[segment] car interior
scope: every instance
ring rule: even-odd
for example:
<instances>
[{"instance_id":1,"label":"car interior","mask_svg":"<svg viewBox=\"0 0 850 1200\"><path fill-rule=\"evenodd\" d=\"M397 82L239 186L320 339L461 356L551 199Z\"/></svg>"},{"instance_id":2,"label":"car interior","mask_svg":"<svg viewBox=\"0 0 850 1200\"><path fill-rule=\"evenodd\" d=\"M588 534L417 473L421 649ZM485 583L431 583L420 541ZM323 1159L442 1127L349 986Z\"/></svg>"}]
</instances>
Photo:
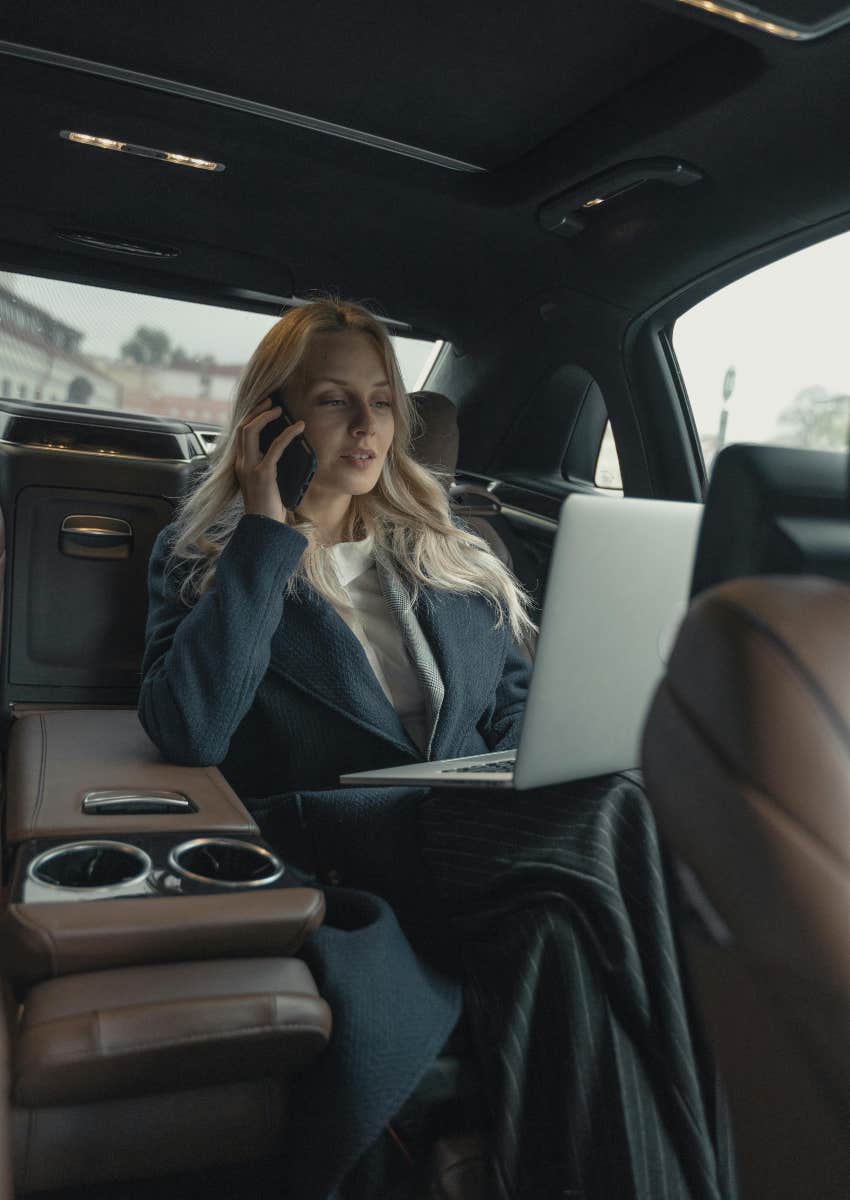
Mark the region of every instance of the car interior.
<instances>
[{"instance_id":1,"label":"car interior","mask_svg":"<svg viewBox=\"0 0 850 1200\"><path fill-rule=\"evenodd\" d=\"M647 718L643 747L647 791L675 871L682 947L696 1022L714 1051L730 1103L743 1200L838 1200L850 1194L850 658L847 432L850 412L841 266L850 212L844 117L850 103L850 8L826 1L599 0L595 3L316 5L71 5L49 0L0 14L0 88L6 168L0 206L0 749L3 797L0 963L7 1019L0 1051L0 1197L276 1196L291 1077L319 1059L335 1017L298 952L325 916L321 888L290 886L283 862L217 768L166 763L136 720L151 548L226 427L234 385L252 347L281 312L327 293L361 301L416 363L404 376L421 418L413 453L442 476L454 512L480 534L530 593L539 618L560 509L574 494L705 504L690 605ZM484 1200L477 1170L478 1080L460 1027L370 1160L344 1186L347 1199ZM775 281L732 312L728 348L708 324L699 352L688 348L697 317L755 278ZM190 314L198 334L151 338L160 300ZM822 253L823 284L791 281L787 300L772 272ZM783 354L808 349L812 368L786 389ZM112 345L97 333L124 304L138 312ZM220 330L259 321L241 359ZM599 628L598 670L617 672ZM754 384L747 353L774 372ZM761 430L754 415L761 400L774 405Z\"/></svg>"}]
</instances>

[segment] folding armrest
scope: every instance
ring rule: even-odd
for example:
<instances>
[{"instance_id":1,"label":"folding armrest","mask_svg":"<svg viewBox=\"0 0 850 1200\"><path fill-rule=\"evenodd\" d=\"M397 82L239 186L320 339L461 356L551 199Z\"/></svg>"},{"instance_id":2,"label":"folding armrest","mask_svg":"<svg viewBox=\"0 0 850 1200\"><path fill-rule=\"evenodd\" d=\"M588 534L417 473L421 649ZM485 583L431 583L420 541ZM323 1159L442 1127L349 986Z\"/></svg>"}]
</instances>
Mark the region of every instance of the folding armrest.
<instances>
[{"instance_id":1,"label":"folding armrest","mask_svg":"<svg viewBox=\"0 0 850 1200\"><path fill-rule=\"evenodd\" d=\"M217 1164L243 1162L279 1155L285 1144L287 1078L319 1056L331 1035L331 1015L304 963L294 959L244 959L157 965L68 976L36 985L25 995L14 1057L12 1130L16 1194L123 1179L143 1178Z\"/></svg>"},{"instance_id":2,"label":"folding armrest","mask_svg":"<svg viewBox=\"0 0 850 1200\"><path fill-rule=\"evenodd\" d=\"M233 892L227 895L164 896L47 904L10 904L0 917L0 955L6 975L17 983L28 983L79 972L135 965L246 956L287 956L297 954L307 936L322 923L325 911L324 894L311 887Z\"/></svg>"},{"instance_id":3,"label":"folding armrest","mask_svg":"<svg viewBox=\"0 0 850 1200\"><path fill-rule=\"evenodd\" d=\"M13 846L33 837L84 836L100 833L208 832L258 834L258 827L216 767L187 767L166 762L143 729L134 709L79 709L28 713L13 722L7 747L5 845ZM151 798L176 793L190 801L193 812L147 812L137 803L134 811L116 812L113 807L96 816L83 810L83 799L88 793L110 791Z\"/></svg>"}]
</instances>

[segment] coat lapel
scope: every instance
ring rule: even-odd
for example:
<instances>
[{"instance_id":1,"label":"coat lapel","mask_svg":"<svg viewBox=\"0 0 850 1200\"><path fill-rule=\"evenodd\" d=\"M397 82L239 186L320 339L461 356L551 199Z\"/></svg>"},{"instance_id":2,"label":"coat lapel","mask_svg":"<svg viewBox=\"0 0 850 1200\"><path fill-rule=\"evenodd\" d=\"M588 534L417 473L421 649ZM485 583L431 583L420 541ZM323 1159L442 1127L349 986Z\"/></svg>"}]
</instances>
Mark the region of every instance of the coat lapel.
<instances>
[{"instance_id":1,"label":"coat lapel","mask_svg":"<svg viewBox=\"0 0 850 1200\"><path fill-rule=\"evenodd\" d=\"M422 631L431 649L445 689L445 695L433 735L431 751L434 759L451 757L463 752L462 747L470 730L470 715L483 712L502 674L505 657L505 640L494 630L492 609L483 598L473 595L423 589L415 611Z\"/></svg>"},{"instance_id":2,"label":"coat lapel","mask_svg":"<svg viewBox=\"0 0 850 1200\"><path fill-rule=\"evenodd\" d=\"M300 594L286 597L282 622L272 641L270 666L299 690L315 697L369 731L389 740L414 761L422 756L406 733L394 708L384 693L358 640L332 606L304 584Z\"/></svg>"},{"instance_id":3,"label":"coat lapel","mask_svg":"<svg viewBox=\"0 0 850 1200\"><path fill-rule=\"evenodd\" d=\"M422 588L414 609L404 584L386 564L377 563L383 594L400 628L425 694L430 715L429 759L453 756L469 731L470 713L482 712L502 673L505 647L494 632L492 610L481 597ZM304 584L301 594L286 598L282 623L272 641L271 667L299 690L316 698L365 729L391 742L411 761L422 761L422 753L409 737L394 708L381 687L357 638L329 603Z\"/></svg>"}]
</instances>

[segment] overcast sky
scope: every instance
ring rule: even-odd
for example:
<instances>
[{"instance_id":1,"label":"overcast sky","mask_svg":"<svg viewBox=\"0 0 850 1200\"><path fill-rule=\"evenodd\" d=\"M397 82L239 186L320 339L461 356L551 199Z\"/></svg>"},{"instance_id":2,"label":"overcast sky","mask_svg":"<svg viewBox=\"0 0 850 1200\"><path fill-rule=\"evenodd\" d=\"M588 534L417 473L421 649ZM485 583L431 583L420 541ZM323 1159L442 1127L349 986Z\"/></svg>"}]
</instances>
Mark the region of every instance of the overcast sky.
<instances>
[{"instance_id":1,"label":"overcast sky","mask_svg":"<svg viewBox=\"0 0 850 1200\"><path fill-rule=\"evenodd\" d=\"M724 376L729 365L736 368L736 383L729 405L726 441L767 441L778 433L777 417L805 387L821 386L831 393L850 393L850 316L847 301L850 284L850 234L843 234L785 258L734 283L700 303L676 323L673 340L700 433L716 433L719 420Z\"/></svg>"}]
</instances>

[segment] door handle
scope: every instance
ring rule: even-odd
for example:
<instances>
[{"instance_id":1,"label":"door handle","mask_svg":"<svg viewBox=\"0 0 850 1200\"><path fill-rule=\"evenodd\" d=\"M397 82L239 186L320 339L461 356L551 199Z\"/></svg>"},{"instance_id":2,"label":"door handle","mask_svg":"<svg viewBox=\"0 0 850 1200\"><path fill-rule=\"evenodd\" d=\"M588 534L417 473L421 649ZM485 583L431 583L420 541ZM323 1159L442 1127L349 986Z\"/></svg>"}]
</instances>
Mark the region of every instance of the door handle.
<instances>
[{"instance_id":1,"label":"door handle","mask_svg":"<svg viewBox=\"0 0 850 1200\"><path fill-rule=\"evenodd\" d=\"M68 556L107 559L125 559L129 557L133 541L133 530L129 523L121 519L98 515L70 515L63 520L60 533L59 544L60 551Z\"/></svg>"},{"instance_id":2,"label":"door handle","mask_svg":"<svg viewBox=\"0 0 850 1200\"><path fill-rule=\"evenodd\" d=\"M484 488L477 485L453 483L450 487L450 501L451 509L459 515L490 517L497 516L501 511L501 503L498 498L490 493Z\"/></svg>"}]
</instances>

